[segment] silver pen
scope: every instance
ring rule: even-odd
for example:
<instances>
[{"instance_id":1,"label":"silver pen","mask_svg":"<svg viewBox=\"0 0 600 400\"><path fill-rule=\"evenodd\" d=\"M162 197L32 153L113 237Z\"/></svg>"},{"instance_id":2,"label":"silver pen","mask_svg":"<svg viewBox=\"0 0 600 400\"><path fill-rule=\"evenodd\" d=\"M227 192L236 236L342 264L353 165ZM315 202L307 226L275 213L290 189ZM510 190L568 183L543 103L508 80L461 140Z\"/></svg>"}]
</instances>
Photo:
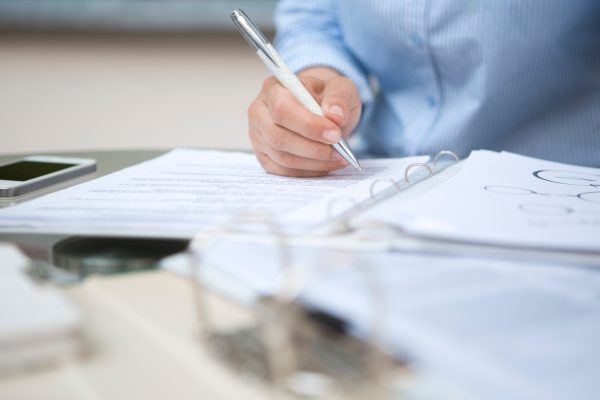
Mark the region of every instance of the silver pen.
<instances>
[{"instance_id":1,"label":"silver pen","mask_svg":"<svg viewBox=\"0 0 600 400\"><path fill-rule=\"evenodd\" d=\"M324 113L320 106L292 71L288 67L275 49L260 30L241 9L237 9L232 12L231 17L233 21L241 33L251 46L255 49L257 54L282 85L291 92L294 97L310 111L320 116L324 116ZM359 170L362 170L358 161L345 140L342 137L340 141L332 146L348 163Z\"/></svg>"}]
</instances>

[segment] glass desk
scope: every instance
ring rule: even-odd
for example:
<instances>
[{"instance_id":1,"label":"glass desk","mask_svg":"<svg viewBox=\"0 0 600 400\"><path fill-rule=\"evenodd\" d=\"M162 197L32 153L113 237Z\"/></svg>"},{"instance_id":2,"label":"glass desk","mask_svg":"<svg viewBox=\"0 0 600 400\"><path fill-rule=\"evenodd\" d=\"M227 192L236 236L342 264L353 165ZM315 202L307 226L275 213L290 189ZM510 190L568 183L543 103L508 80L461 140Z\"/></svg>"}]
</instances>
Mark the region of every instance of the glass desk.
<instances>
[{"instance_id":1,"label":"glass desk","mask_svg":"<svg viewBox=\"0 0 600 400\"><path fill-rule=\"evenodd\" d=\"M182 251L187 247L188 242L183 240L173 240L95 237L28 234L14 234L0 233L0 240L18 245L31 259L35 260L40 273L49 274L49 278L58 283L68 283L80 280L92 274L102 274L151 269L155 268L158 261L166 256ZM50 155L90 158L97 160L97 172L78 179L72 180L22 198L17 198L14 203L31 200L36 197L114 172L165 153L159 150L140 150L138 151L106 151L51 153ZM5 163L26 155L1 155L0 163Z\"/></svg>"}]
</instances>

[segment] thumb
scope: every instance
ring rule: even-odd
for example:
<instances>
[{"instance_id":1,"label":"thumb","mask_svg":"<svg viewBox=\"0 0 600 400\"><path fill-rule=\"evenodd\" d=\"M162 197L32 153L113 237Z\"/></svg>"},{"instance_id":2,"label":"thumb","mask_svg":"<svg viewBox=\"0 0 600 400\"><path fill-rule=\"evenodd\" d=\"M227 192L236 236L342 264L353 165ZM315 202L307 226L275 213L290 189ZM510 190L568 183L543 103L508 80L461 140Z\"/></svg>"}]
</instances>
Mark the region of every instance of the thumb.
<instances>
[{"instance_id":1,"label":"thumb","mask_svg":"<svg viewBox=\"0 0 600 400\"><path fill-rule=\"evenodd\" d=\"M336 77L327 81L323 90L321 105L326 117L342 128L344 132L348 131L354 128L360 116L361 102L356 85L349 79L345 77Z\"/></svg>"}]
</instances>

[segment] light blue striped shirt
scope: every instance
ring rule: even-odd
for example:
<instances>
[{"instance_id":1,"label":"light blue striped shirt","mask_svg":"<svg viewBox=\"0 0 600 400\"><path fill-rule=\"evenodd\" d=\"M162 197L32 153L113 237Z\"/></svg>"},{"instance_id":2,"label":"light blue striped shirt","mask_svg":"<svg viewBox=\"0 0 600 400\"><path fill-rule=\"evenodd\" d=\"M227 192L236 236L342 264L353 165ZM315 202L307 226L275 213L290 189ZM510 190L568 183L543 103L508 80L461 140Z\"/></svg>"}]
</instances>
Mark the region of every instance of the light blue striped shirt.
<instances>
[{"instance_id":1,"label":"light blue striped shirt","mask_svg":"<svg viewBox=\"0 0 600 400\"><path fill-rule=\"evenodd\" d=\"M316 65L332 67L352 79L358 87L364 104L363 119L356 135L355 152L375 156L402 156L434 153L443 149L452 149L464 158L473 149L506 150L536 157L576 164L600 167L600 0L282 0L276 9L277 48L295 72Z\"/></svg>"}]
</instances>

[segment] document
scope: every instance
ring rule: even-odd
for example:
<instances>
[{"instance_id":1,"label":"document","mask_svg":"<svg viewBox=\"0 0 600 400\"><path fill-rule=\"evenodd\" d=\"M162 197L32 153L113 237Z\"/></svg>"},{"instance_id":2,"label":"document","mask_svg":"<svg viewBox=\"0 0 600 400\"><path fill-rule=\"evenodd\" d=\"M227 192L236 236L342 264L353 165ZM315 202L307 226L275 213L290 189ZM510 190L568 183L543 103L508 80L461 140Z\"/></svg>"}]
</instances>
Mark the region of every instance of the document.
<instances>
[{"instance_id":1,"label":"document","mask_svg":"<svg viewBox=\"0 0 600 400\"><path fill-rule=\"evenodd\" d=\"M411 198L395 197L371 209L363 218L397 226L410 234L445 239L496 245L565 250L600 252L600 169L581 167L536 159L505 152L474 151L464 163L459 173Z\"/></svg>"},{"instance_id":2,"label":"document","mask_svg":"<svg viewBox=\"0 0 600 400\"><path fill-rule=\"evenodd\" d=\"M402 176L405 167L412 162L424 162L427 157L417 157L387 160L365 160L363 173L348 167L321 178L294 178L275 176L265 172L252 154L184 149L177 149L159 157L94 180L0 211L0 231L123 236L191 238L194 234L217 223L250 214L266 214L279 220L286 229L302 231L327 222L329 212L340 213L370 198L369 188L373 179ZM333 198L340 198L335 207L327 209Z\"/></svg>"}]
</instances>

